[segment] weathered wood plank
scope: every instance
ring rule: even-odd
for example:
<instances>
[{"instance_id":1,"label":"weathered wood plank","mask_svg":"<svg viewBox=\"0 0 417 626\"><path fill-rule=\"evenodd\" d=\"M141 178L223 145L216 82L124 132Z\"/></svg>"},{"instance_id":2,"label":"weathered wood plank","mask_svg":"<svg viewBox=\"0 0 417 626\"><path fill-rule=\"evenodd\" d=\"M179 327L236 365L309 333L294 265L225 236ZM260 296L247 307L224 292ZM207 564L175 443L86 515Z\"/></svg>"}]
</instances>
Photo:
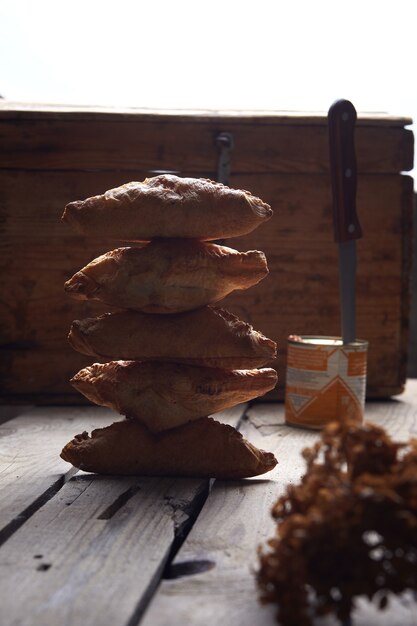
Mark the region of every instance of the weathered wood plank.
<instances>
[{"instance_id":1,"label":"weathered wood plank","mask_svg":"<svg viewBox=\"0 0 417 626\"><path fill-rule=\"evenodd\" d=\"M104 426L115 421L115 413L105 408L94 407L79 409L75 407L41 407L35 408L21 409L18 416L0 425L0 535L3 540L26 518L25 511L30 508L37 499L41 497L52 488L59 488L73 473L72 468L59 457L62 448L74 435L85 430L91 430L99 425Z\"/></svg>"},{"instance_id":2,"label":"weathered wood plank","mask_svg":"<svg viewBox=\"0 0 417 626\"><path fill-rule=\"evenodd\" d=\"M124 626L135 621L158 581L175 539L182 531L189 518L199 509L201 500L209 486L209 480L124 477L104 477L81 473L68 482L17 531L0 548L0 623L24 626L54 626L58 624L76 626L80 624ZM246 405L240 405L218 414L219 421L237 425ZM95 415L94 426L106 424L104 412ZM84 418L84 427L91 412L85 409L77 412ZM55 421L49 416L48 437L55 429ZM25 452L31 449L31 441L20 441ZM44 451L45 468L49 470L48 457ZM44 424L40 415L40 428L45 436ZM14 593L19 588L19 603Z\"/></svg>"},{"instance_id":3,"label":"weathered wood plank","mask_svg":"<svg viewBox=\"0 0 417 626\"><path fill-rule=\"evenodd\" d=\"M185 624L201 626L210 623L249 626L274 623L272 608L261 609L258 604L255 584L251 569L257 565L256 548L273 533L274 526L270 514L271 507L288 482L297 481L305 468L299 454L302 449L317 439L318 435L312 431L292 429L283 425L283 404L260 404L247 411L248 420L241 430L251 442L266 450L275 452L279 465L271 472L260 478L232 482L216 481L199 517L174 561L169 575L174 576L179 567L186 569L196 567L195 563L206 564L211 568L195 575L169 579L162 582L140 626L162 626Z\"/></svg>"},{"instance_id":4,"label":"weathered wood plank","mask_svg":"<svg viewBox=\"0 0 417 626\"><path fill-rule=\"evenodd\" d=\"M383 401L367 401L365 409L365 421L371 422L384 428L395 440L404 441L417 435L417 379L409 379L406 385L405 392L397 398ZM284 404L278 403L261 403L250 408L246 414L252 426L263 435L285 436L290 441L294 440L294 445L303 444L310 445L317 433L311 430L285 426ZM276 475L280 473L279 465L274 471Z\"/></svg>"},{"instance_id":5,"label":"weathered wood plank","mask_svg":"<svg viewBox=\"0 0 417 626\"><path fill-rule=\"evenodd\" d=\"M128 172L100 174L92 173L65 173L1 172L0 177L2 199L3 237L0 244L1 266L0 342L2 350L0 377L5 398L19 394L23 400L38 395L54 394L63 401L74 395L67 380L92 360L74 352L68 345L66 340L71 320L98 314L107 308L97 303L72 302L63 291L64 281L94 257L120 243L106 240L94 241L74 236L60 220L63 207L68 200L98 192L127 180ZM273 205L275 212L273 220L250 235L227 241L232 248L264 250L268 260L271 275L254 288L229 297L221 303L279 343L279 370L281 398L285 377L286 338L290 333L336 335L340 333L339 320L337 253L333 239L330 188L327 176L265 174L257 176L233 176L233 186L250 189ZM404 176L364 176L359 178L358 207L365 236L358 244L358 334L370 341L368 386L372 395L388 395L400 392L404 381L408 315L409 245L413 180Z\"/></svg>"},{"instance_id":6,"label":"weathered wood plank","mask_svg":"<svg viewBox=\"0 0 417 626\"><path fill-rule=\"evenodd\" d=\"M175 537L175 526L182 522L187 510L198 498L209 481L164 479L107 478L85 475L74 478L4 545L0 553L1 602L0 617L2 623L43 626L90 624L97 625L109 624L124 626L135 613L146 595L151 591L164 565ZM112 515L112 511L131 494L127 502ZM19 588L19 603L13 594Z\"/></svg>"},{"instance_id":7,"label":"weathered wood plank","mask_svg":"<svg viewBox=\"0 0 417 626\"><path fill-rule=\"evenodd\" d=\"M0 406L0 424L4 423L27 412L34 407L28 403L27 405L21 405L23 404L13 406L9 405Z\"/></svg>"},{"instance_id":8,"label":"weathered wood plank","mask_svg":"<svg viewBox=\"0 0 417 626\"><path fill-rule=\"evenodd\" d=\"M233 171L240 173L282 172L293 173L325 173L329 171L327 124L324 116L321 125L283 125L269 119L262 123L260 117L243 125L239 118L201 118L198 123L186 117L151 119L102 119L98 116L88 120L62 117L58 119L0 119L0 167L5 169L56 170L129 170L133 171L163 169L185 171L191 169L196 176L207 170L215 170L218 151L215 138L224 130L234 135ZM395 126L381 127L369 125L358 125L355 136L358 159L358 171L362 173L395 173L411 170L413 166L413 135L411 131Z\"/></svg>"},{"instance_id":9,"label":"weathered wood plank","mask_svg":"<svg viewBox=\"0 0 417 626\"><path fill-rule=\"evenodd\" d=\"M410 290L411 294L410 301L410 331L409 354L408 367L407 371L409 377L417 378L417 191L415 192L414 200L412 226L413 235L412 244L412 248L414 251L413 262L411 272Z\"/></svg>"},{"instance_id":10,"label":"weathered wood plank","mask_svg":"<svg viewBox=\"0 0 417 626\"><path fill-rule=\"evenodd\" d=\"M80 408L73 406L67 407L9 408L13 412L19 413L16 417L0 425L0 438L2 442L0 453L0 532L13 523L37 499L55 485L57 489L74 473L73 468L59 457L62 448L74 435L85 430L89 432L95 428L106 426L122 418L118 413L106 408L93 406ZM231 425L237 425L247 405L241 404L216 414L216 419Z\"/></svg>"},{"instance_id":11,"label":"weathered wood plank","mask_svg":"<svg viewBox=\"0 0 417 626\"><path fill-rule=\"evenodd\" d=\"M253 479L231 483L216 481L198 519L170 568L168 579L162 582L141 622L141 626L174 626L186 623L191 626L226 623L230 626L273 626L275 622L273 607L260 607L253 571L257 566L257 547L274 534L274 525L269 511L287 484L297 482L306 469L300 454L302 449L317 440L318 434L313 431L288 427L284 423L284 408L278 404L261 404L253 407L247 413L248 419L241 430L255 445L275 452L279 465L263 479ZM366 417L385 427L397 439L405 439L415 432L417 416L417 381L413 381L402 400L373 403L367 406ZM354 623L363 626L371 624L394 624L398 626L415 626L416 604L407 607L395 601L393 607L385 614L378 614L373 607L364 601L357 613ZM336 625L334 620L326 620L326 626Z\"/></svg>"},{"instance_id":12,"label":"weathered wood plank","mask_svg":"<svg viewBox=\"0 0 417 626\"><path fill-rule=\"evenodd\" d=\"M163 109L132 107L115 107L15 102L3 99L0 103L0 118L9 119L79 119L90 120L96 118L99 113L101 119L118 120L130 120L134 115L137 119L152 120L163 120L175 118L201 120L224 118L238 118L241 123L250 122L256 120L273 122L277 124L316 124L323 125L327 113L316 111L243 110L229 109L222 110L202 109ZM358 117L357 124L369 124L379 126L406 126L413 123L412 118L403 116L390 115L386 113L372 113L360 112Z\"/></svg>"},{"instance_id":13,"label":"weathered wood plank","mask_svg":"<svg viewBox=\"0 0 417 626\"><path fill-rule=\"evenodd\" d=\"M229 295L224 303L231 311L243 317L279 343L279 373L281 397L285 379L286 343L288 334L325 335L340 335L340 314L337 251L333 240L330 192L327 180L316 177L316 186L310 181L297 187L296 181L288 176L280 179L276 178L268 192L275 200L276 215L269 228L259 229L237 241L238 249L263 249L268 260L270 274L266 279L243 295L236 293ZM368 367L368 396L373 397L385 397L400 393L405 382L409 310L409 282L411 258L411 211L413 199L413 180L409 177L377 177L362 177L358 183L358 210L364 234L358 245L357 296L357 336L369 340ZM263 180L253 180L254 193L262 192Z\"/></svg>"},{"instance_id":14,"label":"weathered wood plank","mask_svg":"<svg viewBox=\"0 0 417 626\"><path fill-rule=\"evenodd\" d=\"M417 379L408 379L405 388L405 392L397 398L383 402L377 401L371 401L366 403L366 409L365 416L366 420L378 424L387 430L393 438L400 441L404 441L411 437L417 437Z\"/></svg>"}]
</instances>

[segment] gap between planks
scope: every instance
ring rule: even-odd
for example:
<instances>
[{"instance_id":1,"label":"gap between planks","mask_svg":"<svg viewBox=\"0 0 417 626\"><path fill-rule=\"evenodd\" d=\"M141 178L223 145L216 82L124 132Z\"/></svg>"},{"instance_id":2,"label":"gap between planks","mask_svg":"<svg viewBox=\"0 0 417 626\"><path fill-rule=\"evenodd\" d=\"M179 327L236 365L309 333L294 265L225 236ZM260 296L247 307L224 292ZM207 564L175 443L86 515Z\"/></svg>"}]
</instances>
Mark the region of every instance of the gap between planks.
<instances>
[{"instance_id":1,"label":"gap between planks","mask_svg":"<svg viewBox=\"0 0 417 626\"><path fill-rule=\"evenodd\" d=\"M6 528L16 529L54 495L78 470L70 466L59 457L60 449L77 433L86 430L90 433L94 428L106 426L121 418L112 411L101 407L1 407L0 416L0 437L3 441L0 456L0 539L0 545L8 538ZM216 419L239 428L247 404L233 407L216 415Z\"/></svg>"},{"instance_id":2,"label":"gap between planks","mask_svg":"<svg viewBox=\"0 0 417 626\"><path fill-rule=\"evenodd\" d=\"M263 404L250 407L241 432L257 446L275 452L279 463L273 471L260 478L234 482L216 481L198 518L173 562L167 577L161 583L139 626L179 626L185 623L191 626L226 623L230 626L276 626L274 606L259 605L254 571L257 567L257 546L266 544L266 540L274 535L275 525L270 515L271 506L283 492L287 484L298 482L306 468L300 454L302 449L317 440L319 433L285 426L283 405ZM384 427L395 440L405 440L417 434L417 381L409 381L404 396L392 401L367 403L365 419ZM377 625L382 626L415 626L415 603L393 598L390 608L382 613L366 600L360 599L354 622L357 626ZM334 626L339 623L329 617L325 622L326 626Z\"/></svg>"},{"instance_id":3,"label":"gap between planks","mask_svg":"<svg viewBox=\"0 0 417 626\"><path fill-rule=\"evenodd\" d=\"M81 409L77 407L22 407L19 415L0 425L1 450L0 455L0 531L4 541L8 534L7 527L11 533L34 513L48 498L53 496L76 471L59 457L59 453L65 443L77 433L87 429L91 429L98 425L107 425L114 421L114 415L110 410L99 408Z\"/></svg>"},{"instance_id":4,"label":"gap between planks","mask_svg":"<svg viewBox=\"0 0 417 626\"><path fill-rule=\"evenodd\" d=\"M58 621L74 625L81 620L100 625L104 615L122 626L153 626L189 623L195 625L227 617L230 623L255 625L260 618L263 624L273 623L273 609L258 607L251 568L256 564L256 546L272 534L273 528L268 512L287 482L296 481L304 470L299 451L318 437L311 431L289 429L284 425L282 404L256 405L249 410L243 423L243 434L260 447L275 451L281 463L275 471L264 478L230 482L217 481L194 525L189 513L198 500L197 513L206 496L201 486L196 490L189 481L175 481L174 488L163 480L145 479L146 485L120 478L112 479L81 475L72 480L47 503L8 541L0 552L0 573L8 582L11 599L13 584L23 590L24 618L18 624L52 625ZM369 405L368 418L396 431L397 439L416 429L417 386L414 382L402 399L384 403L376 402ZM169 568L178 531L187 519L191 532ZM90 498L95 512L68 536L68 528L80 518ZM162 544L148 527L156 518L165 538ZM110 593L111 602L104 601L97 593L110 582L116 589ZM194 576L175 578L176 574L193 569L199 574ZM147 507L142 511L144 492L153 514L147 517ZM178 499L178 487L187 482L183 497ZM164 567L169 580L164 580L156 592ZM147 519L147 533L137 525ZM75 488L75 498L63 501ZM11 609L6 603L0 607L0 612ZM102 527L106 524L114 530L106 533ZM37 549L45 540L48 550ZM66 506L80 508L69 514ZM101 619L93 610L101 606ZM141 615L152 600L142 622ZM69 409L78 411L86 417L85 409ZM151 487L154 482L159 483L159 490ZM403 615L401 625L409 623ZM109 418L112 422L115 416L109 412Z\"/></svg>"},{"instance_id":5,"label":"gap between planks","mask_svg":"<svg viewBox=\"0 0 417 626\"><path fill-rule=\"evenodd\" d=\"M100 408L88 410L76 408L56 409L48 407L18 417L4 425L3 434L8 445L2 459L4 468L13 467L13 451L20 450L20 473L26 480L27 516L13 515L22 505L22 493L13 498L14 469L6 475L0 495L10 494L5 500L10 533L0 551L0 575L1 583L0 622L11 621L19 625L54 626L57 622L76 625L81 622L100 625L104 622L124 626L136 623L158 585L167 561L173 557L206 499L209 487L209 480L104 477L80 473L61 488L54 472L60 465L68 466L58 458L58 451L74 433L86 429L88 421L101 426L114 421L115 413ZM240 405L215 416L221 421L236 425L241 421L245 406ZM14 601L13 590L18 584L20 595L19 606ZM35 486L40 492L30 488L31 470L37 478ZM103 600L102 592L110 580L111 589ZM18 531L13 533L15 521L20 520ZM53 486L43 490L49 479ZM55 410L59 413L54 417L50 414ZM71 435L63 435L70 428Z\"/></svg>"}]
</instances>

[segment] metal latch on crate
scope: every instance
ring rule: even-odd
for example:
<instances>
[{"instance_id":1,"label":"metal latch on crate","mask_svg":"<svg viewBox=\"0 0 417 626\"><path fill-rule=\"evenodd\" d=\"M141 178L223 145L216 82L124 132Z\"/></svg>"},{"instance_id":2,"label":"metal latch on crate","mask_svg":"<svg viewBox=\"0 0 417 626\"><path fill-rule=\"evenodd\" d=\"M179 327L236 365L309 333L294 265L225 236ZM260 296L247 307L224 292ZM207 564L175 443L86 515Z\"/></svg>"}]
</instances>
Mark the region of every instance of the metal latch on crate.
<instances>
[{"instance_id":1,"label":"metal latch on crate","mask_svg":"<svg viewBox=\"0 0 417 626\"><path fill-rule=\"evenodd\" d=\"M231 170L231 154L234 148L233 135L228 132L221 132L216 139L216 144L219 150L217 173L217 181L225 185L229 185L230 174Z\"/></svg>"}]
</instances>

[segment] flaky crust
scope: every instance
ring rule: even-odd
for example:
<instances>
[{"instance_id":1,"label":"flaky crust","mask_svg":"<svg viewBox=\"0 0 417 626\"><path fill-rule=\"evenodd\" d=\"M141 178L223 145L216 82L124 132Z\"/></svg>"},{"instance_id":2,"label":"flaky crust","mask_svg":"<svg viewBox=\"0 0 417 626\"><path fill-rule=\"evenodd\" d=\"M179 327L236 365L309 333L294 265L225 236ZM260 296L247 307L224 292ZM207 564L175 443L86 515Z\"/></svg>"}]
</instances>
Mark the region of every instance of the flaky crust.
<instances>
[{"instance_id":1,"label":"flaky crust","mask_svg":"<svg viewBox=\"0 0 417 626\"><path fill-rule=\"evenodd\" d=\"M254 330L251 326L224 309L208 306L194 311L169 315L145 314L132 311L123 311L107 313L99 317L73 321L68 339L73 348L81 353L94 356L102 360L136 360L165 361L230 369L252 369L264 365L276 357L276 343Z\"/></svg>"},{"instance_id":2,"label":"flaky crust","mask_svg":"<svg viewBox=\"0 0 417 626\"><path fill-rule=\"evenodd\" d=\"M104 364L96 363L79 371L71 381L72 385L94 403L109 407L130 418L139 420L153 432L159 432L219 411L262 395L274 388L277 381L277 372L271 368L248 370L225 370L217 368L198 367L161 362L112 361Z\"/></svg>"},{"instance_id":3,"label":"flaky crust","mask_svg":"<svg viewBox=\"0 0 417 626\"><path fill-rule=\"evenodd\" d=\"M131 182L82 201L71 202L66 207L62 218L81 234L130 241L145 241L160 237L180 237L210 240L234 237L246 234L271 217L273 213L269 205L247 191L232 189L219 183L204 179L184 178L173 175L164 174L138 182Z\"/></svg>"},{"instance_id":4,"label":"flaky crust","mask_svg":"<svg viewBox=\"0 0 417 626\"><path fill-rule=\"evenodd\" d=\"M65 283L65 291L75 299L97 299L108 305L132 309L150 313L168 314L190 310L219 301L236 289L245 289L254 285L267 275L268 271L265 255L259 251L240 252L224 246L192 240L156 240L141 247L127 247L115 249L93 260Z\"/></svg>"},{"instance_id":5,"label":"flaky crust","mask_svg":"<svg viewBox=\"0 0 417 626\"><path fill-rule=\"evenodd\" d=\"M129 420L117 422L108 427L94 430L90 438L86 432L77 436L64 447L60 457L82 470L103 474L131 475L172 476L236 479L263 474L274 468L277 462L273 454L258 449L247 441L233 428L215 421L210 418L205 417L157 435L153 435L139 421Z\"/></svg>"}]
</instances>

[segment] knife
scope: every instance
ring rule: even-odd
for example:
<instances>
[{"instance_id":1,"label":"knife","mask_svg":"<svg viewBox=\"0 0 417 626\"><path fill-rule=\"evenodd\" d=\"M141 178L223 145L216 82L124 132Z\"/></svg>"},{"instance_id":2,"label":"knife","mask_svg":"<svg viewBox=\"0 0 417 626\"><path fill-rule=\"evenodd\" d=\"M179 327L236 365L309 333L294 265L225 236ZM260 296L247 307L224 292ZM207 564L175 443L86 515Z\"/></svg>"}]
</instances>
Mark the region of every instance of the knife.
<instances>
[{"instance_id":1,"label":"knife","mask_svg":"<svg viewBox=\"0 0 417 626\"><path fill-rule=\"evenodd\" d=\"M338 243L339 263L339 278L342 338L345 345L356 340L356 312L355 308L356 266L356 240L362 237L362 231L356 211L356 197L357 179L356 158L354 140L355 126L357 117L355 108L350 101L341 99L333 103L328 112L328 124L330 167L332 192L334 239Z\"/></svg>"}]
</instances>

